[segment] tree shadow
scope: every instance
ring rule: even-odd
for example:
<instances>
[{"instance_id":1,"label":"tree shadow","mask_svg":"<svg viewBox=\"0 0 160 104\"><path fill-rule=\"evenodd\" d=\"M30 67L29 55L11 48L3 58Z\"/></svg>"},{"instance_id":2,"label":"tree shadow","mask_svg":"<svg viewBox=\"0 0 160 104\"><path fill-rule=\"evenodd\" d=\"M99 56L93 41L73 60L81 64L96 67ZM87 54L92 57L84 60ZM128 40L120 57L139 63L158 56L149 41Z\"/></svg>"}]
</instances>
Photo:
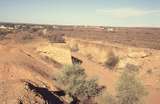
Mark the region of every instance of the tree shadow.
<instances>
[{"instance_id":1,"label":"tree shadow","mask_svg":"<svg viewBox=\"0 0 160 104\"><path fill-rule=\"evenodd\" d=\"M56 97L56 93L55 95L54 93L50 91L46 88L37 87L30 83L27 83L28 86L30 90L32 90L37 93L40 94L47 103L48 104L64 104L63 101L58 98L58 95ZM62 95L64 94L61 92L55 92L58 94Z\"/></svg>"}]
</instances>

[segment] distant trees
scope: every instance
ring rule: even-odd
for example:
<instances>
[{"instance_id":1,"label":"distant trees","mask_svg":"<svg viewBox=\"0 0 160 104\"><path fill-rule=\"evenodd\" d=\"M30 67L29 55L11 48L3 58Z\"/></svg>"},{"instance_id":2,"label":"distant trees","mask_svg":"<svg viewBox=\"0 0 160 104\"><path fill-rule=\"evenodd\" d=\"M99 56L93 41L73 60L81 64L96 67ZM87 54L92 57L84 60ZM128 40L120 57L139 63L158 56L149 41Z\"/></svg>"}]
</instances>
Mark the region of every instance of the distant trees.
<instances>
[{"instance_id":1,"label":"distant trees","mask_svg":"<svg viewBox=\"0 0 160 104\"><path fill-rule=\"evenodd\" d=\"M78 65L74 65L70 66L65 66L60 74L57 75L56 80L56 81L60 88L64 90L69 96L73 98L72 104L73 102L75 103L79 101L79 102L83 104L87 103L85 104L90 104L92 101L92 104L93 104L93 102L92 98L94 98L94 97L99 95L101 93L102 89L102 87L98 86L98 85L95 79L86 79L87 77L85 73L83 68L82 68Z\"/></svg>"}]
</instances>

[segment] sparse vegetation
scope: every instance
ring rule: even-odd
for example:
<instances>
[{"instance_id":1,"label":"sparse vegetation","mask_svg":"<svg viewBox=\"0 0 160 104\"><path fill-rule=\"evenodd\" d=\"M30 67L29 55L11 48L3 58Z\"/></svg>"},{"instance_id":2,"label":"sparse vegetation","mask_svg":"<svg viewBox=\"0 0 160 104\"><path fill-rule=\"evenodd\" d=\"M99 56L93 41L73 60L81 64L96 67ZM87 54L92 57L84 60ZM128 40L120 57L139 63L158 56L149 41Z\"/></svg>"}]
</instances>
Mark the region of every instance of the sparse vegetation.
<instances>
[{"instance_id":1,"label":"sparse vegetation","mask_svg":"<svg viewBox=\"0 0 160 104\"><path fill-rule=\"evenodd\" d=\"M80 103L84 104L84 102L88 102L86 103L89 104L89 102L93 102L92 98L99 95L101 93L102 89L97 83L95 79L92 79L88 80L83 68L82 68L78 65L74 65L72 66L65 66L62 71L57 77L56 80L59 86L62 89L71 97L73 98L73 102L79 100L80 102Z\"/></svg>"},{"instance_id":2,"label":"sparse vegetation","mask_svg":"<svg viewBox=\"0 0 160 104\"><path fill-rule=\"evenodd\" d=\"M147 74L152 74L152 69L148 69L147 72Z\"/></svg>"},{"instance_id":3,"label":"sparse vegetation","mask_svg":"<svg viewBox=\"0 0 160 104\"><path fill-rule=\"evenodd\" d=\"M22 32L18 33L13 37L10 37L16 40L16 42L25 43L27 43L34 39L33 35L29 32L20 33Z\"/></svg>"},{"instance_id":4,"label":"sparse vegetation","mask_svg":"<svg viewBox=\"0 0 160 104\"><path fill-rule=\"evenodd\" d=\"M143 97L147 94L143 84L142 83L136 76L136 73L135 72L131 72L130 69L129 70L127 66L126 68L120 77L119 82L118 80L117 92L117 96L119 104L141 104L143 100Z\"/></svg>"},{"instance_id":5,"label":"sparse vegetation","mask_svg":"<svg viewBox=\"0 0 160 104\"><path fill-rule=\"evenodd\" d=\"M58 34L56 35L51 35L47 37L49 41L49 42L54 43L65 43L65 40L63 36L65 35L63 34Z\"/></svg>"},{"instance_id":6,"label":"sparse vegetation","mask_svg":"<svg viewBox=\"0 0 160 104\"><path fill-rule=\"evenodd\" d=\"M30 35L32 34L26 34L22 35L21 39L25 41L33 39L34 38Z\"/></svg>"},{"instance_id":7,"label":"sparse vegetation","mask_svg":"<svg viewBox=\"0 0 160 104\"><path fill-rule=\"evenodd\" d=\"M98 102L98 104L142 104L143 102L143 98L147 93L144 87L144 86L141 81L140 82L136 75L137 69L138 67L134 65L130 64L127 64L125 69L121 76L120 77L118 81L118 82L116 90L117 94L114 96L108 93L107 91L97 98Z\"/></svg>"},{"instance_id":8,"label":"sparse vegetation","mask_svg":"<svg viewBox=\"0 0 160 104\"><path fill-rule=\"evenodd\" d=\"M74 44L71 48L72 53L73 52L77 52L79 49L78 44Z\"/></svg>"},{"instance_id":9,"label":"sparse vegetation","mask_svg":"<svg viewBox=\"0 0 160 104\"><path fill-rule=\"evenodd\" d=\"M91 54L87 54L86 56L89 60L93 60L91 59L93 58Z\"/></svg>"},{"instance_id":10,"label":"sparse vegetation","mask_svg":"<svg viewBox=\"0 0 160 104\"><path fill-rule=\"evenodd\" d=\"M127 65L126 63L125 69L130 72L132 73L133 72L138 72L139 71L139 67L136 65L128 63Z\"/></svg>"},{"instance_id":11,"label":"sparse vegetation","mask_svg":"<svg viewBox=\"0 0 160 104\"><path fill-rule=\"evenodd\" d=\"M0 40L3 40L5 37L7 35L11 32L3 30L0 30Z\"/></svg>"},{"instance_id":12,"label":"sparse vegetation","mask_svg":"<svg viewBox=\"0 0 160 104\"><path fill-rule=\"evenodd\" d=\"M117 65L119 61L119 57L115 55L113 51L112 51L108 53L108 57L106 61L105 62L105 66L111 69L114 69L116 65Z\"/></svg>"},{"instance_id":13,"label":"sparse vegetation","mask_svg":"<svg viewBox=\"0 0 160 104\"><path fill-rule=\"evenodd\" d=\"M143 103L143 99L147 93L146 93L145 86L146 87L151 94L144 99L146 103L160 102L159 96L160 86L159 60L160 58L159 51L154 49L160 49L159 38L160 40L160 28L123 28L115 27L114 32L107 32L107 27L96 27L96 28L88 26L75 26L45 25L19 24L3 25L2 23L0 31L0 46L1 60L0 64L1 69L0 86L0 102L9 102L13 104L17 101L19 104L32 103L38 103L43 104L48 103L52 104L56 101L69 104L139 104ZM89 79L89 76L95 76L99 78L99 81L93 78ZM127 64L125 68L123 68L126 63L134 63L142 66L138 66L131 64ZM108 49L112 49L114 50L109 52L107 57L105 57ZM66 66L62 68L65 63L70 64L74 64L76 65ZM32 86L24 85L24 82L29 82ZM97 84L103 85L107 88L106 92L103 87ZM144 79L145 87L140 79ZM81 65L86 68L85 72L82 67L78 66ZM109 69L112 71L107 71L103 69ZM118 81L117 80L119 74L121 74ZM117 81L117 86L115 86L115 81ZM54 79L50 81L51 77ZM20 70L22 69L28 69L26 70ZM54 80L55 83L51 82ZM66 39L66 44L64 39Z\"/></svg>"}]
</instances>

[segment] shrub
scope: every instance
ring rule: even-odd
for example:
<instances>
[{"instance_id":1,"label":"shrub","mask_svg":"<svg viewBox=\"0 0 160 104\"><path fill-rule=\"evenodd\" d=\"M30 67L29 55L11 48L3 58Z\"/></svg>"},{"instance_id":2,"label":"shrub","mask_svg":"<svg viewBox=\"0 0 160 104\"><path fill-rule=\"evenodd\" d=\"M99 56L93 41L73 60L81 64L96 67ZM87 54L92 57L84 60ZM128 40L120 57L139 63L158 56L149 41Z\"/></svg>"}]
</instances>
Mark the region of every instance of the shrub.
<instances>
[{"instance_id":1,"label":"shrub","mask_svg":"<svg viewBox=\"0 0 160 104\"><path fill-rule=\"evenodd\" d=\"M9 31L1 30L0 31L0 40L6 39L5 38L5 36L10 33Z\"/></svg>"},{"instance_id":2,"label":"shrub","mask_svg":"<svg viewBox=\"0 0 160 104\"><path fill-rule=\"evenodd\" d=\"M33 34L31 34L27 32L22 33L24 32L16 34L13 38L18 42L24 43L29 42L34 39L32 35Z\"/></svg>"},{"instance_id":3,"label":"shrub","mask_svg":"<svg viewBox=\"0 0 160 104\"><path fill-rule=\"evenodd\" d=\"M65 43L64 34L59 34L55 35L52 35L48 36L48 38L49 42L54 43Z\"/></svg>"},{"instance_id":4,"label":"shrub","mask_svg":"<svg viewBox=\"0 0 160 104\"><path fill-rule=\"evenodd\" d=\"M87 59L92 60L93 58L91 54L88 54L86 55Z\"/></svg>"},{"instance_id":5,"label":"shrub","mask_svg":"<svg viewBox=\"0 0 160 104\"><path fill-rule=\"evenodd\" d=\"M133 64L128 63L128 65L127 63L125 69L130 72L138 72L139 71L139 67Z\"/></svg>"},{"instance_id":6,"label":"shrub","mask_svg":"<svg viewBox=\"0 0 160 104\"><path fill-rule=\"evenodd\" d=\"M30 35L32 34L26 34L22 35L22 40L30 40L34 38Z\"/></svg>"},{"instance_id":7,"label":"shrub","mask_svg":"<svg viewBox=\"0 0 160 104\"><path fill-rule=\"evenodd\" d=\"M74 44L71 48L72 53L73 52L77 52L79 49L78 44Z\"/></svg>"},{"instance_id":8,"label":"shrub","mask_svg":"<svg viewBox=\"0 0 160 104\"><path fill-rule=\"evenodd\" d=\"M0 40L3 40L5 38L6 34L4 33L0 33Z\"/></svg>"},{"instance_id":9,"label":"shrub","mask_svg":"<svg viewBox=\"0 0 160 104\"><path fill-rule=\"evenodd\" d=\"M119 82L118 80L117 92L117 96L119 104L140 104L142 102L142 98L146 95L146 92L144 86L136 76L136 73L128 71L130 70L128 68L127 70L128 66L125 71L124 69L124 71L120 77Z\"/></svg>"},{"instance_id":10,"label":"shrub","mask_svg":"<svg viewBox=\"0 0 160 104\"><path fill-rule=\"evenodd\" d=\"M153 74L152 69L148 69L147 72L148 74L152 74L152 72Z\"/></svg>"},{"instance_id":11,"label":"shrub","mask_svg":"<svg viewBox=\"0 0 160 104\"><path fill-rule=\"evenodd\" d=\"M110 68L111 69L116 68L114 67L118 64L119 60L119 57L114 54L114 52L110 51L112 52L109 52L107 60L105 62L105 66Z\"/></svg>"},{"instance_id":12,"label":"shrub","mask_svg":"<svg viewBox=\"0 0 160 104\"><path fill-rule=\"evenodd\" d=\"M99 95L101 91L101 89L96 82L96 80L94 79L88 80L86 79L87 77L85 73L83 68L82 68L78 65L74 65L72 66L65 66L60 74L57 75L56 79L58 86L66 92L69 96L73 98L73 102L74 100L78 101L78 100L84 104L84 102L89 101L91 101L92 98Z\"/></svg>"}]
</instances>

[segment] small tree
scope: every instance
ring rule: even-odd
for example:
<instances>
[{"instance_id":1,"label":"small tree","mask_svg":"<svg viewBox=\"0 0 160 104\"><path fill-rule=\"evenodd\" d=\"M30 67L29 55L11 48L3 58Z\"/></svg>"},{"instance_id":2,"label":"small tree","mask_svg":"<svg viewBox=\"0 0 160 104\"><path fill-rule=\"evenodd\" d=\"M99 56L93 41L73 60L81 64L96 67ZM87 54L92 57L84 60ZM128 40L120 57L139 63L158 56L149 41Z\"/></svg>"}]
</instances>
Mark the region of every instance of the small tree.
<instances>
[{"instance_id":1,"label":"small tree","mask_svg":"<svg viewBox=\"0 0 160 104\"><path fill-rule=\"evenodd\" d=\"M108 53L108 57L106 61L105 62L105 66L110 68L111 69L112 69L117 65L119 61L119 57L115 55L113 51L112 51Z\"/></svg>"},{"instance_id":2,"label":"small tree","mask_svg":"<svg viewBox=\"0 0 160 104\"><path fill-rule=\"evenodd\" d=\"M143 85L140 81L136 76L136 72L130 71L131 70L126 68L120 77L119 81L118 82L117 91L117 95L119 104L140 104L142 102L142 98L146 95L146 93L145 89Z\"/></svg>"},{"instance_id":3,"label":"small tree","mask_svg":"<svg viewBox=\"0 0 160 104\"><path fill-rule=\"evenodd\" d=\"M65 66L60 74L58 74L56 80L57 78L57 82L59 86L62 89L71 97L73 98L73 100L79 101L84 104L84 102L89 101L91 101L92 98L96 96L98 96L101 91L101 89L96 82L96 80L95 79L87 80L86 77L87 77L85 73L83 68L82 68L78 65L75 65L71 66Z\"/></svg>"}]
</instances>

